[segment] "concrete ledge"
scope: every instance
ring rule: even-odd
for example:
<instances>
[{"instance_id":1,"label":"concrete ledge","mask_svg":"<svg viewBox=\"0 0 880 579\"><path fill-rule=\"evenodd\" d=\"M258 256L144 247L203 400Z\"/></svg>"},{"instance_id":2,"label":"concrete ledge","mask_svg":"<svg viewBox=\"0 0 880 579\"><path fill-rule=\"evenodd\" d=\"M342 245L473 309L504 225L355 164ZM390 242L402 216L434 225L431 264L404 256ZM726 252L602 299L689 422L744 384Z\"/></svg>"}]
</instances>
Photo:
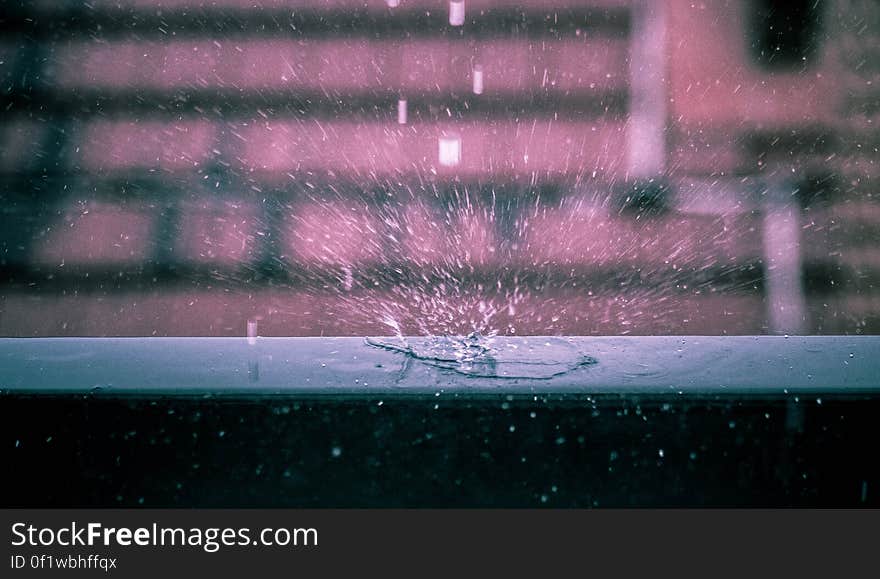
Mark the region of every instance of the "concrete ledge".
<instances>
[{"instance_id":1,"label":"concrete ledge","mask_svg":"<svg viewBox=\"0 0 880 579\"><path fill-rule=\"evenodd\" d=\"M258 338L254 344L239 338L68 338L0 339L0 394L89 394L105 396L282 395L374 395L463 396L486 394L532 394L671 393L685 395L712 393L877 393L880 389L880 337L823 337L741 336L735 337L659 336L655 337L536 337L496 338L495 347L502 352L497 377L473 377L433 366L398 352L387 351L368 345L363 338ZM520 352L528 352L527 360L542 359L542 347L557 353L561 344L576 354L596 360L548 379L510 378Z\"/></svg>"}]
</instances>

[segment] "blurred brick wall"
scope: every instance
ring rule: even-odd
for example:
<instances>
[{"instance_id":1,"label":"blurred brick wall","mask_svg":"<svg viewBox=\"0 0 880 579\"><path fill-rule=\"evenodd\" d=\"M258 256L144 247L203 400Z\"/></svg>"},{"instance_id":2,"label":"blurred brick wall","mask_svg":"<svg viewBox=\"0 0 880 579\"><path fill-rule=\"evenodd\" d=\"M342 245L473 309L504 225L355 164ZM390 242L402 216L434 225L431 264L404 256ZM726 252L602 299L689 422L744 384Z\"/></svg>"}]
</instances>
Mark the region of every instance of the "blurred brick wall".
<instances>
[{"instance_id":1,"label":"blurred brick wall","mask_svg":"<svg viewBox=\"0 0 880 579\"><path fill-rule=\"evenodd\" d=\"M0 335L242 335L247 318L260 318L264 335L353 335L388 332L378 313L396 311L418 332L426 296L439 295L454 314L468 320L481 300L499 305L497 329L525 334L763 333L770 330L763 282L762 189L780 174L793 184L800 205L807 332L874 333L879 332L880 212L872 189L877 168L878 8L868 0L825 2L819 53L814 62L783 70L763 70L749 56L748 2L666 2L668 119L667 195L662 206L624 207L632 182L626 165L632 6L624 0L467 1L465 27L447 26L448 1L406 0L391 10L380 0L219 1L59 1L5 2L0 35L0 173L4 231L0 236ZM438 141L446 136L460 140L461 162L449 167L438 159ZM474 65L483 67L484 91L473 95ZM398 99L407 99L407 123L398 124Z\"/></svg>"}]
</instances>

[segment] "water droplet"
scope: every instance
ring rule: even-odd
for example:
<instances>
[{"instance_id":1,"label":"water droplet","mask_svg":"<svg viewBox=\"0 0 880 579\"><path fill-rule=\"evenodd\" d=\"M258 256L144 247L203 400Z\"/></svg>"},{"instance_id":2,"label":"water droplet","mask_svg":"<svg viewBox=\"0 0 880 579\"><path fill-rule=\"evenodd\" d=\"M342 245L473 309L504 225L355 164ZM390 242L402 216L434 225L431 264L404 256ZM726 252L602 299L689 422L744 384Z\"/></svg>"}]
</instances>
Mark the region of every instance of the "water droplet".
<instances>
[{"instance_id":1,"label":"water droplet","mask_svg":"<svg viewBox=\"0 0 880 579\"><path fill-rule=\"evenodd\" d=\"M457 135L448 135L439 137L439 161L440 165L449 167L458 165L461 160L461 138Z\"/></svg>"},{"instance_id":2,"label":"water droplet","mask_svg":"<svg viewBox=\"0 0 880 579\"><path fill-rule=\"evenodd\" d=\"M449 24L452 26L462 26L465 21L465 0L451 0L449 6Z\"/></svg>"},{"instance_id":3,"label":"water droplet","mask_svg":"<svg viewBox=\"0 0 880 579\"><path fill-rule=\"evenodd\" d=\"M403 125L407 124L408 120L408 104L406 99L401 98L398 102L397 113L397 120L398 124Z\"/></svg>"},{"instance_id":4,"label":"water droplet","mask_svg":"<svg viewBox=\"0 0 880 579\"><path fill-rule=\"evenodd\" d=\"M473 67L473 90L474 94L479 95L483 94L484 88L484 74L483 65L478 64Z\"/></svg>"},{"instance_id":5,"label":"water droplet","mask_svg":"<svg viewBox=\"0 0 880 579\"><path fill-rule=\"evenodd\" d=\"M367 344L382 349L401 353L434 367L444 370L449 370L472 377L549 380L580 368L595 364L596 360L581 353L577 346L562 339L552 339L551 346L544 348L517 348L507 339L491 335L487 336L474 332L466 336L436 336L409 339L405 346L380 338L366 338ZM510 408L506 402L502 407Z\"/></svg>"},{"instance_id":6,"label":"water droplet","mask_svg":"<svg viewBox=\"0 0 880 579\"><path fill-rule=\"evenodd\" d=\"M255 345L257 341L258 331L258 327L257 320L248 320L247 322L246 331L247 341L249 345Z\"/></svg>"}]
</instances>

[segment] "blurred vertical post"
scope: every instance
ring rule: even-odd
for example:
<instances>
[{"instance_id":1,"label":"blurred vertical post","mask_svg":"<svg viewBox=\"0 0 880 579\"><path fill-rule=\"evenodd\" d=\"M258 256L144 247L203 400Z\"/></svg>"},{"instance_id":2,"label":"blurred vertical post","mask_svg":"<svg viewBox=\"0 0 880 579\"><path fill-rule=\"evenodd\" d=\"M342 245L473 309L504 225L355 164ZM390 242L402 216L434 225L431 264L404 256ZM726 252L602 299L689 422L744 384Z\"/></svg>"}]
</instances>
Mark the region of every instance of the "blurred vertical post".
<instances>
[{"instance_id":1,"label":"blurred vertical post","mask_svg":"<svg viewBox=\"0 0 880 579\"><path fill-rule=\"evenodd\" d=\"M629 76L629 118L627 140L627 172L630 179L643 185L650 183L660 184L666 168L666 128L667 106L666 63L666 0L633 0L631 11Z\"/></svg>"},{"instance_id":2,"label":"blurred vertical post","mask_svg":"<svg viewBox=\"0 0 880 579\"><path fill-rule=\"evenodd\" d=\"M806 329L806 305L802 284L800 234L801 227L800 208L794 189L787 179L773 179L768 182L763 205L763 228L764 278L769 328L771 332L781 334L803 334Z\"/></svg>"}]
</instances>

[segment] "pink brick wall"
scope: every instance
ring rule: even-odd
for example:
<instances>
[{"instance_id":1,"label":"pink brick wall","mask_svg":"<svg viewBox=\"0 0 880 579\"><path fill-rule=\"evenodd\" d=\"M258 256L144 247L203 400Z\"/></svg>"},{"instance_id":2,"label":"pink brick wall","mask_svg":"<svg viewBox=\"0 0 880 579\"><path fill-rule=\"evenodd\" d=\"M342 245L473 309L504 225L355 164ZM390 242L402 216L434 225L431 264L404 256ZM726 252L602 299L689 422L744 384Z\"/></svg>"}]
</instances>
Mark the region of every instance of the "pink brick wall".
<instances>
[{"instance_id":1,"label":"pink brick wall","mask_svg":"<svg viewBox=\"0 0 880 579\"><path fill-rule=\"evenodd\" d=\"M214 128L211 124L201 121L168 122L152 121L133 122L129 121L94 121L76 128L73 137L75 145L70 159L74 166L93 172L120 170L136 168L154 168L166 170L199 168L210 156L214 137Z\"/></svg>"},{"instance_id":2,"label":"pink brick wall","mask_svg":"<svg viewBox=\"0 0 880 579\"><path fill-rule=\"evenodd\" d=\"M281 39L265 40L231 39L174 41L170 42L126 41L101 42L75 41L55 46L48 67L51 79L63 88L98 88L154 90L224 88L228 89L334 91L353 93L369 90L446 93L452 91L467 91L471 88L470 71L474 63L483 63L487 90L506 94L527 91L567 92L626 87L626 40L585 37L533 43L510 40L489 40L462 44L444 40L418 39L406 42L362 39Z\"/></svg>"},{"instance_id":3,"label":"pink brick wall","mask_svg":"<svg viewBox=\"0 0 880 579\"><path fill-rule=\"evenodd\" d=\"M242 137L240 160L246 167L273 172L341 170L349 174L362 175L410 172L450 175L531 175L537 170L547 176L597 170L604 178L612 179L622 171L625 132L623 123L557 122L542 119L518 122L468 122L416 123L404 126L393 124L309 119L293 121L262 121L240 127L237 131ZM438 142L442 135L457 135L461 141L461 163L448 168L440 164L438 154Z\"/></svg>"},{"instance_id":4,"label":"pink brick wall","mask_svg":"<svg viewBox=\"0 0 880 579\"><path fill-rule=\"evenodd\" d=\"M253 262L256 258L260 225L260 208L251 202L233 202L204 202L197 204L186 204L181 210L176 247L176 256L180 261L226 267L233 270L238 267Z\"/></svg>"},{"instance_id":5,"label":"pink brick wall","mask_svg":"<svg viewBox=\"0 0 880 579\"><path fill-rule=\"evenodd\" d=\"M313 265L366 265L380 260L383 254L381 227L379 220L373 215L369 205L355 201L321 201L297 203L290 213L285 241L295 261Z\"/></svg>"},{"instance_id":6,"label":"pink brick wall","mask_svg":"<svg viewBox=\"0 0 880 579\"><path fill-rule=\"evenodd\" d=\"M753 64L747 51L749 41L746 24L747 4L731 0L719 0L714 2L701 2L670 11L669 35L673 40L669 45L670 99L673 117L687 133L703 124L721 127L734 126L742 124L780 126L828 122L836 117L840 95L839 90L840 68L826 44L817 65L801 71L767 73Z\"/></svg>"},{"instance_id":7,"label":"pink brick wall","mask_svg":"<svg viewBox=\"0 0 880 579\"><path fill-rule=\"evenodd\" d=\"M322 38L287 35L224 35L207 26L204 33L142 36L130 34L46 40L39 76L59 96L68 122L58 125L40 103L9 110L0 121L0 173L10 177L27 168L60 178L31 181L37 192L61 203L34 235L29 259L46 278L86 270L129 271L154 266L164 203L136 196L139 178L152 179L166 196L181 190L170 248L177 263L218 272L217 279L234 284L258 267L269 231L263 206L276 193L284 204L279 243L281 261L320 273L349 268L359 272L403 261L424 275L473 273L507 280L512 272L570 274L568 286L540 292L509 285L492 290L516 307L500 310L495 323L522 333L755 333L767 330L763 295L747 287L693 283L698 277L761 267L761 214L747 201L696 212L687 201L658 216L622 212L613 200L627 180L627 115L589 110L597 98L629 90L629 38L588 28L544 36L514 33L482 38L428 35L391 39L365 34ZM669 97L667 174L675 184L694 176L740 186L745 199L761 170L744 151L750 132L839 127L845 102L838 59L829 47L812 68L767 74L748 60L744 3L722 0L698 3L668 2L667 88ZM160 287L116 294L58 291L34 295L12 283L0 310L0 335L188 334L240 335L248 317L260 316L265 334L354 335L388 331L370 312L377 303L397 307L411 330L444 330L434 322L415 323L426 303L407 299L425 288L356 288L341 297L311 288L185 291ZM861 137L848 140L854 156L845 158L847 197L803 213L802 240L807 265L831 264L846 282L846 296L808 296L814 331L866 331L879 319L874 294L880 266L876 244L879 219L874 198L861 197L877 171L874 141ZM466 198L467 183L509 182L538 187L547 182L564 184L560 203L548 200L520 213L514 226L503 232L485 199ZM260 10L364 11L379 19L424 12L445 26L447 1L407 0L391 11L382 0L262 0ZM248 17L251 0L94 0L95 10L134 12L236 10L234 18ZM483 67L484 92L470 102L525 102L532 96L563 99L572 110L491 107L478 112L458 110L450 94L470 95L475 64ZM467 0L468 20L510 6L546 11L548 27L568 8L585 6L578 0ZM26 46L22 38L0 40L0 88L12 90ZM470 320L487 288L463 287L444 304ZM336 181L390 190L394 197L376 204L334 189ZM223 96L244 98L248 108L224 112L191 108L187 97L196 94L223 104ZM407 125L396 124L396 94L445 106L410 113ZM613 291L590 285L601 270L649 281ZM302 95L337 103L344 112L336 118L295 109ZM133 98L132 110L105 111L89 98L120 95ZM437 147L443 137L460 140L460 162L442 164ZM433 187L459 193L450 212L431 193ZM39 0L48 15L80 2ZM389 110L344 108L384 97ZM590 7L627 7L623 0L594 0ZM137 102L140 94L162 101L162 108ZM57 140L65 157L46 158Z\"/></svg>"},{"instance_id":8,"label":"pink brick wall","mask_svg":"<svg viewBox=\"0 0 880 579\"><path fill-rule=\"evenodd\" d=\"M64 210L59 220L45 231L45 235L36 245L32 259L34 263L59 268L87 265L109 267L137 265L150 257L154 244L154 214L148 208L134 204L122 207L107 203L92 202L88 203L73 203Z\"/></svg>"}]
</instances>

